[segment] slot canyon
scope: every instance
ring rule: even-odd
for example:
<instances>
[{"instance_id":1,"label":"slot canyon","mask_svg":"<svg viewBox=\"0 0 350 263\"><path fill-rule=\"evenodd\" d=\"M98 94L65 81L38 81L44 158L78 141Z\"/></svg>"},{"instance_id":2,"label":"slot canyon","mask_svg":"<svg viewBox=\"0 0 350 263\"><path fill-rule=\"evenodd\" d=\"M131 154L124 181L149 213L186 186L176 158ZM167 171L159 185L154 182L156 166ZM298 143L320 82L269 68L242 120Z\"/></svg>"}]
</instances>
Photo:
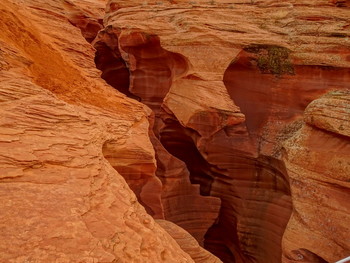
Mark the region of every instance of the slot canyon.
<instances>
[{"instance_id":1,"label":"slot canyon","mask_svg":"<svg viewBox=\"0 0 350 263\"><path fill-rule=\"evenodd\" d=\"M230 263L335 263L350 256L350 2L346 0L212 0L1 0L0 5L0 239L0 263L82 262L141 263L171 262Z\"/></svg>"}]
</instances>

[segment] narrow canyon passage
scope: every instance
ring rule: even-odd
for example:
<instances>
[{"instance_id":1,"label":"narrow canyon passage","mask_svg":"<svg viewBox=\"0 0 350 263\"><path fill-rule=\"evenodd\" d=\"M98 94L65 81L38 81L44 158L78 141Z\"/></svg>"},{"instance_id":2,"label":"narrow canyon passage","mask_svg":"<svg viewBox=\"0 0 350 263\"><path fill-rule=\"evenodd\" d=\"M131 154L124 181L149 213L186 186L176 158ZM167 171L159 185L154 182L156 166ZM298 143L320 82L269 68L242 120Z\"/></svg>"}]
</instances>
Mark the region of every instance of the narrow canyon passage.
<instances>
[{"instance_id":1,"label":"narrow canyon passage","mask_svg":"<svg viewBox=\"0 0 350 263\"><path fill-rule=\"evenodd\" d=\"M102 72L101 76L109 84L131 98L138 100L151 108L149 135L155 151L157 169L152 161L152 154L139 156L127 166L118 164L118 153L113 153L118 146L111 144L104 147L105 156L110 162L124 177L150 215L156 218L164 218L177 224L191 233L199 243L226 263L263 262L280 262L282 254L282 237L292 211L288 173L281 158L280 143L296 132L301 126L300 118L305 108L311 101L331 89L342 87L348 81L349 69L337 70L337 75L333 74L334 69L327 67L293 66L289 58L289 51L281 47L264 45L254 45L243 49L227 69L223 78L228 93L246 116L246 121L242 124L222 127L208 137L202 137L201 133L206 135L206 119L197 117L195 129L183 126L175 115L171 113L164 102L174 81L181 78L197 81L187 74L189 67L184 56L163 49L157 36L139 32L123 34L117 29L109 27L101 31L94 43L96 49L95 64ZM312 256L312 252L307 253L301 248L306 257ZM192 200L190 205L187 198Z\"/></svg>"},{"instance_id":2,"label":"narrow canyon passage","mask_svg":"<svg viewBox=\"0 0 350 263\"><path fill-rule=\"evenodd\" d=\"M198 150L194 142L198 136L192 131L186 129L174 120L167 120L166 125L160 133L162 142L169 152L185 162L190 172L191 182L201 184L201 194L219 197L222 203L218 220L208 231L205 237L204 247L226 262L261 262L263 258L268 259L272 262L278 262L281 255L280 241L291 212L291 204L288 180L284 164L280 161L273 158L263 156L256 158L250 152L243 152L235 148L234 141L227 137L225 133L218 134L212 141L208 141L206 145L201 147L206 154L206 160Z\"/></svg>"},{"instance_id":3,"label":"narrow canyon passage","mask_svg":"<svg viewBox=\"0 0 350 263\"><path fill-rule=\"evenodd\" d=\"M281 239L291 211L291 203L287 176L283 163L276 159L258 155L244 126L230 126L215 133L209 138L204 139L194 130L182 126L177 119L162 106L163 101L175 79L186 75L187 68L186 61L182 56L162 49L156 36L149 36L142 33L133 33L126 36L120 36L110 27L101 32L95 44L97 51L95 60L98 68L102 70L102 77L110 84L131 98L137 97L152 109L155 117L151 119L154 124L150 134L155 149L158 166L156 173L163 184L162 202L165 218L178 224L191 233L206 248L225 262L260 262L267 258L272 262L277 262L281 257ZM122 172L142 204L146 205L140 194L146 182L129 181L131 177ZM194 198L192 204L178 203L190 194ZM175 177L183 186L169 188L175 181L166 176ZM178 196L176 200L171 201L169 192ZM123 51L127 54L128 60L123 62L122 56ZM127 75L126 66L130 75L130 81L124 79ZM194 194L199 190L204 199ZM221 200L220 212L218 206ZM194 186L199 184L199 189ZM189 185L189 179L193 185ZM151 215L155 215L154 210Z\"/></svg>"},{"instance_id":4,"label":"narrow canyon passage","mask_svg":"<svg viewBox=\"0 0 350 263\"><path fill-rule=\"evenodd\" d=\"M160 45L159 38L141 33L134 33L118 40L118 35L109 28L101 32L94 46L97 50L95 60L98 68L102 70L102 77L112 86L131 98L136 98L151 108L150 125L149 135L155 151L157 170L147 172L137 162L152 164L152 156L139 156L134 159L136 170L131 171L129 166L122 168L116 163L118 159L117 155L107 154L107 149L115 149L115 147L106 147L106 157L111 163L124 177L148 212L156 218L164 218L177 224L191 233L199 243L203 245L204 235L217 217L220 206L220 199L210 197L201 197L198 185L192 185L189 178L189 172L184 162L169 153L159 139L159 127L163 125L160 115L165 113L160 107L169 89L174 78L186 72L187 66L185 59L180 55L164 50ZM127 52L129 60L124 62L121 58L121 52ZM129 66L126 72L125 64ZM157 203L161 198L161 205ZM156 181L157 177L161 186Z\"/></svg>"},{"instance_id":5,"label":"narrow canyon passage","mask_svg":"<svg viewBox=\"0 0 350 263\"><path fill-rule=\"evenodd\" d=\"M350 19L349 0L276 1L224 0L0 0L0 193L0 262L22 262L223 263L332 263L348 257L350 250Z\"/></svg>"}]
</instances>

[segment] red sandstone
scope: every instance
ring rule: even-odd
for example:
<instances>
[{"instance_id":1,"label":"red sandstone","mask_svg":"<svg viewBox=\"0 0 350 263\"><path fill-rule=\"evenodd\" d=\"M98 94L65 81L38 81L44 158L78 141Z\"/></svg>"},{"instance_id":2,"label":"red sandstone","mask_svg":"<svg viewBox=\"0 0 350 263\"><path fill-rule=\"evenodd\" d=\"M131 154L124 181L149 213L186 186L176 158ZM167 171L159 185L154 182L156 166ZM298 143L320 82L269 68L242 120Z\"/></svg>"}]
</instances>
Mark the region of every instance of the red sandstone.
<instances>
[{"instance_id":1,"label":"red sandstone","mask_svg":"<svg viewBox=\"0 0 350 263\"><path fill-rule=\"evenodd\" d=\"M27 0L5 0L0 3L0 102L1 106L0 133L0 226L2 237L0 244L0 261L9 262L221 262L261 262L333 262L347 256L350 250L349 231L349 131L350 48L348 38L350 31L350 10L348 1L261 1L109 0Z\"/></svg>"}]
</instances>

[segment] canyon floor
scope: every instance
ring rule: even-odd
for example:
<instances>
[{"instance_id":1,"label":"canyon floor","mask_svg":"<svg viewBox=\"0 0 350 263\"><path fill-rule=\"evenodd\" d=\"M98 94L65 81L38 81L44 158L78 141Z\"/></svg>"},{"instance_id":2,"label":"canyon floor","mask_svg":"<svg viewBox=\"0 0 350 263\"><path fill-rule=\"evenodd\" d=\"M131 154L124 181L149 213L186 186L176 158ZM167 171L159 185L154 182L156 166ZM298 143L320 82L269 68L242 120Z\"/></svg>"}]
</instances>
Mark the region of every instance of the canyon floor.
<instances>
[{"instance_id":1,"label":"canyon floor","mask_svg":"<svg viewBox=\"0 0 350 263\"><path fill-rule=\"evenodd\" d=\"M193 0L0 0L0 263L154 263L158 262L235 263L332 263L350 256L350 1L346 0Z\"/></svg>"}]
</instances>

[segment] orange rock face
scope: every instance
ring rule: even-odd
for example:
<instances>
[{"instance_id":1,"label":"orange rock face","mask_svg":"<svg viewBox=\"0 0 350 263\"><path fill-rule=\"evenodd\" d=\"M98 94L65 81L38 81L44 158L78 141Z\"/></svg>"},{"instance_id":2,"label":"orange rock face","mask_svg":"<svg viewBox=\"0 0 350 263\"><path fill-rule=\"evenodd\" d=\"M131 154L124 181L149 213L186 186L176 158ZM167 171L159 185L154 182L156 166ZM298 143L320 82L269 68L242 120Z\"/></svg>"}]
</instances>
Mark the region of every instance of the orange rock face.
<instances>
[{"instance_id":1,"label":"orange rock face","mask_svg":"<svg viewBox=\"0 0 350 263\"><path fill-rule=\"evenodd\" d=\"M199 245L195 238L187 232L175 224L165 220L157 220L157 221L176 241L185 252L187 252L196 263L220 263L223 262L201 247Z\"/></svg>"},{"instance_id":2,"label":"orange rock face","mask_svg":"<svg viewBox=\"0 0 350 263\"><path fill-rule=\"evenodd\" d=\"M250 134L253 134L258 141L254 142L260 145L260 151L267 155L273 155L276 151L276 138L287 123L291 123L301 117L306 106L314 99L319 97L327 91L337 89L343 89L349 87L350 79L350 69L348 68L318 65L293 65L290 56L291 51L281 47L273 46L256 45L247 48L240 53L234 62L230 65L225 73L224 80L229 93L246 117L246 124Z\"/></svg>"},{"instance_id":3,"label":"orange rock face","mask_svg":"<svg viewBox=\"0 0 350 263\"><path fill-rule=\"evenodd\" d=\"M350 49L350 12L348 1L291 1L217 0L213 1L161 0L49 0L5 0L0 3L0 226L1 231L0 262L207 262L250 263L333 262L347 256L350 250L349 231L349 129Z\"/></svg>"},{"instance_id":4,"label":"orange rock face","mask_svg":"<svg viewBox=\"0 0 350 263\"><path fill-rule=\"evenodd\" d=\"M153 128L155 149L158 163L165 163L159 159L180 159L189 171L191 182L200 185L200 193L205 196L221 198L221 208L218 218L205 234L204 246L217 255L225 262L280 262L282 255L281 245L282 237L292 211L292 199L290 190L288 172L281 157L281 143L302 127L302 115L305 108L310 102L330 90L349 88L349 46L345 39L349 29L348 24L349 11L344 3L334 3L330 1L291 1L287 2L269 1L115 1L111 0L107 4L104 30L100 32L95 44L97 50L103 46L97 57L100 62L113 55L118 61L115 66L100 64L107 81L118 82L118 78L107 72L128 72L130 82L123 86L124 93L149 106L154 111ZM193 234L193 225L183 225L187 231ZM161 177L164 171L158 169L156 173ZM168 219L177 223L176 219Z\"/></svg>"},{"instance_id":5,"label":"orange rock face","mask_svg":"<svg viewBox=\"0 0 350 263\"><path fill-rule=\"evenodd\" d=\"M348 201L349 197L349 189L350 169L349 162L350 158L349 117L349 103L350 95L349 90L345 92L338 91L332 92L313 102L307 107L304 117L306 124L290 139L284 145L284 157L290 178L290 183L293 200L293 213L283 238L283 262L335 262L349 255L349 230L348 226L350 206Z\"/></svg>"},{"instance_id":6,"label":"orange rock face","mask_svg":"<svg viewBox=\"0 0 350 263\"><path fill-rule=\"evenodd\" d=\"M80 30L69 23L71 7L82 12L79 7L89 5L88 1L73 2L63 1L6 1L0 2L0 58L0 103L1 107L0 130L0 227L1 231L0 262L194 262L191 258L164 229L160 227L138 202L136 197L120 174L112 166L120 167L137 177L141 174L145 177L145 186L142 190L146 200L152 203L151 208L158 212L161 183L154 173L156 165L153 148L148 135L149 125L147 118L149 111L143 105L126 98L100 79L93 60L95 51L82 36Z\"/></svg>"}]
</instances>

